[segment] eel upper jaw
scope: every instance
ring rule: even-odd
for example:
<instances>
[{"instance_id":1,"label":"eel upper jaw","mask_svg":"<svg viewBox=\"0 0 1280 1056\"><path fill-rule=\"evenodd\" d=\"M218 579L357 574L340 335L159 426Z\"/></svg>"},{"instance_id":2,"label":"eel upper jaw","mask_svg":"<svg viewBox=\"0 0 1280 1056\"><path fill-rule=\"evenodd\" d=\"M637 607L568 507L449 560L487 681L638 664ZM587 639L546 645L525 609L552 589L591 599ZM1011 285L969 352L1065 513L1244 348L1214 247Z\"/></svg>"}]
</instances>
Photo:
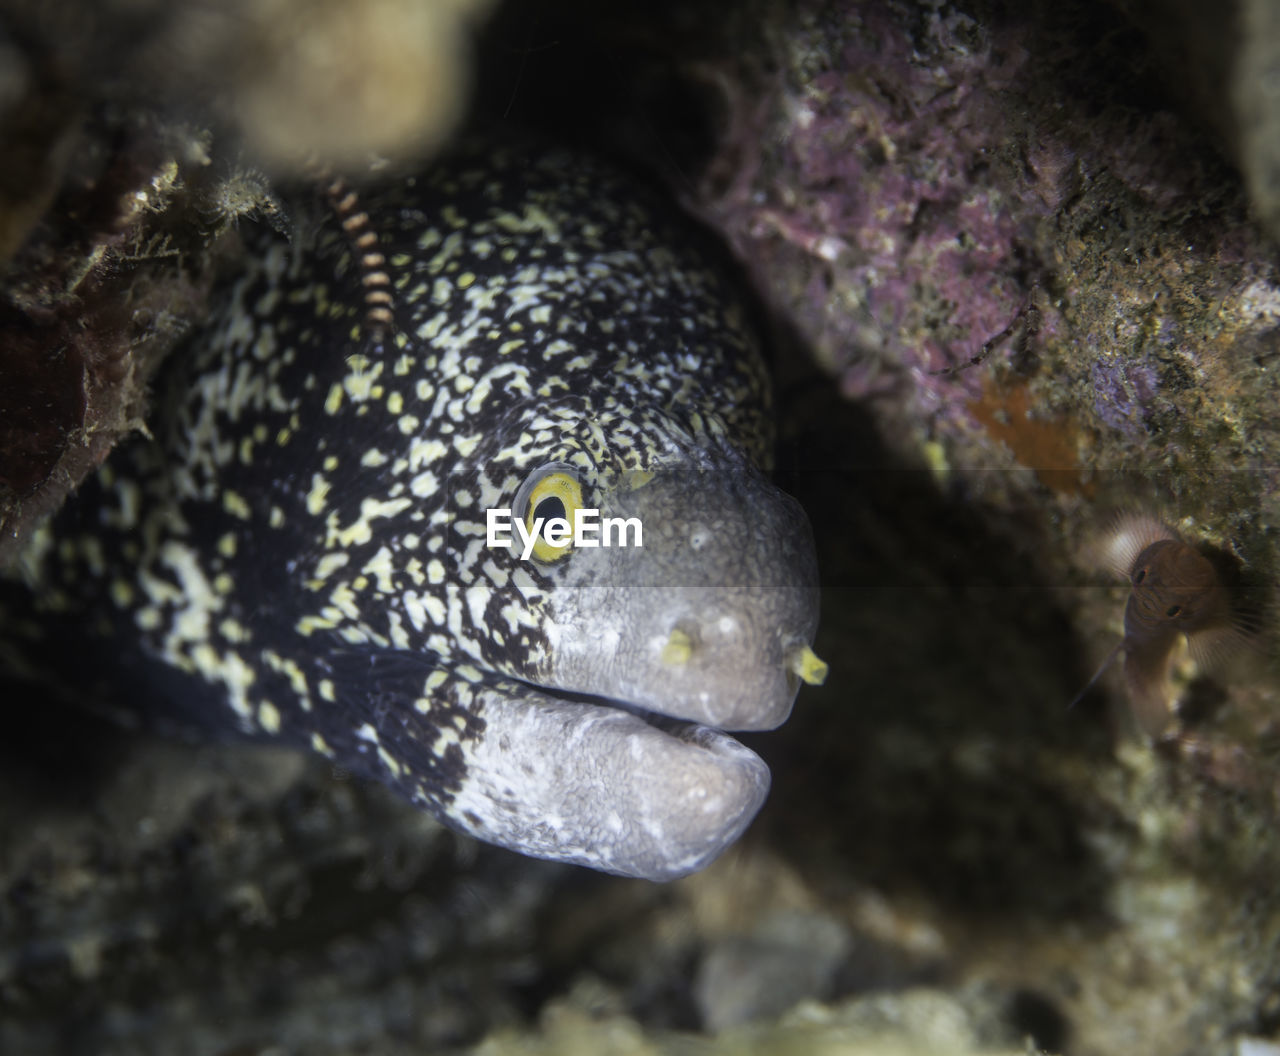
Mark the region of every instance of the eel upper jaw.
<instances>
[{"instance_id":1,"label":"eel upper jaw","mask_svg":"<svg viewBox=\"0 0 1280 1056\"><path fill-rule=\"evenodd\" d=\"M769 730L781 725L789 716L801 681L820 681L820 663L809 648L818 627L819 593L816 562L809 523L798 504L755 472L660 473L638 490L609 494L601 503L601 516L631 518L646 525L643 546L578 548L547 570L548 594L540 606L540 620L550 633L548 655L529 674L539 683L626 702L636 708L726 730Z\"/></svg>"},{"instance_id":2,"label":"eel upper jaw","mask_svg":"<svg viewBox=\"0 0 1280 1056\"><path fill-rule=\"evenodd\" d=\"M715 588L686 587L664 592L671 602L667 607L650 606L644 617L625 614L626 626L609 625L621 607L604 592L589 601L584 590L577 599L579 618L562 624L549 671L534 680L555 693L569 693L639 711L731 731L763 731L777 728L789 718L802 681L820 682L826 668L808 647L817 625L817 589L781 588L730 594Z\"/></svg>"}]
</instances>

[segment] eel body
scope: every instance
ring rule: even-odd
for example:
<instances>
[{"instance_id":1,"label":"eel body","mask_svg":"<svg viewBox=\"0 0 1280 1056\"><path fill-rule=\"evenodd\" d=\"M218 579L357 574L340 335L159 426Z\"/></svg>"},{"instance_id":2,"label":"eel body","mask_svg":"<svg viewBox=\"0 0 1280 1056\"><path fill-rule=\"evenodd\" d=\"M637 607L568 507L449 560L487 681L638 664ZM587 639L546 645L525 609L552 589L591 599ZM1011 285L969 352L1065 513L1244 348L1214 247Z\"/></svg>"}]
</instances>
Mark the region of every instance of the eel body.
<instances>
[{"instance_id":1,"label":"eel body","mask_svg":"<svg viewBox=\"0 0 1280 1056\"><path fill-rule=\"evenodd\" d=\"M25 602L7 588L5 663L14 669L58 665L63 682L118 678L117 698L141 709L159 709L184 729L228 730L303 746L392 787L462 831L525 853L658 880L700 869L740 835L763 801L770 778L764 762L722 731L770 729L786 719L801 681L817 681L823 667L809 648L817 623L816 568L805 514L766 479L771 439L768 378L740 305L686 219L613 169L568 151L485 146L460 150L418 177L362 191L358 217L331 214L297 226L290 240L265 232L198 343L168 371L149 438L124 445L33 544L23 563ZM488 510L509 508L517 519L571 514L579 507L642 524L642 545L544 548L490 545ZM383 292L376 327L368 314L370 286Z\"/></svg>"}]
</instances>

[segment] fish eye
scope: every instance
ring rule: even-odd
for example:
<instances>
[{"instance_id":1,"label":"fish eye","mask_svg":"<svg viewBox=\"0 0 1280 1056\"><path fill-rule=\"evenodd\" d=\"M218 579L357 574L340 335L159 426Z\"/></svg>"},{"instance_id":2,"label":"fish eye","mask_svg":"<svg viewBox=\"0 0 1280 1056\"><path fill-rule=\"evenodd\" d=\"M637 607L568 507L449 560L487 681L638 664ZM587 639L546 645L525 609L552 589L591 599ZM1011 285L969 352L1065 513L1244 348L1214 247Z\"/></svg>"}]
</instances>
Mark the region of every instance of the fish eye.
<instances>
[{"instance_id":1,"label":"fish eye","mask_svg":"<svg viewBox=\"0 0 1280 1056\"><path fill-rule=\"evenodd\" d=\"M541 520L543 527L533 545L532 556L540 562L549 563L561 559L572 550L572 536L563 544L553 545L544 536L546 524L553 519L563 519L573 528L576 513L584 507L582 488L575 470L561 463L553 463L535 470L526 480L518 492L514 508L525 521L526 532L532 534L536 522Z\"/></svg>"},{"instance_id":2,"label":"fish eye","mask_svg":"<svg viewBox=\"0 0 1280 1056\"><path fill-rule=\"evenodd\" d=\"M1141 584L1145 579L1147 575L1147 569L1143 567L1134 572L1132 578L1132 584L1136 586Z\"/></svg>"},{"instance_id":3,"label":"fish eye","mask_svg":"<svg viewBox=\"0 0 1280 1056\"><path fill-rule=\"evenodd\" d=\"M1173 604L1166 611L1166 616L1170 618L1176 617L1182 610L1182 606L1178 604Z\"/></svg>"},{"instance_id":4,"label":"fish eye","mask_svg":"<svg viewBox=\"0 0 1280 1056\"><path fill-rule=\"evenodd\" d=\"M562 499L556 495L552 495L541 500L533 511L533 518L547 520L554 518L567 519L567 512Z\"/></svg>"}]
</instances>

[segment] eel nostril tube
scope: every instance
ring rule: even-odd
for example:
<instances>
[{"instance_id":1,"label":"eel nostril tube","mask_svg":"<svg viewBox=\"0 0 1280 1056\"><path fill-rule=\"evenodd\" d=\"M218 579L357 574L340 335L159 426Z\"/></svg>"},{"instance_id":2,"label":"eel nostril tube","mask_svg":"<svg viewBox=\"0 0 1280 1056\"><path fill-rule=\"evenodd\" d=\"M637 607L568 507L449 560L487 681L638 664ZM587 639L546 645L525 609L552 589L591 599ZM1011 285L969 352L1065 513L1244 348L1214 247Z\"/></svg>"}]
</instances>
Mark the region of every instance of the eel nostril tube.
<instances>
[{"instance_id":1,"label":"eel nostril tube","mask_svg":"<svg viewBox=\"0 0 1280 1056\"><path fill-rule=\"evenodd\" d=\"M786 661L787 669L797 676L805 683L811 685L820 685L824 683L829 670L829 665L821 660L814 652L809 645L792 649L788 654Z\"/></svg>"},{"instance_id":2,"label":"eel nostril tube","mask_svg":"<svg viewBox=\"0 0 1280 1056\"><path fill-rule=\"evenodd\" d=\"M677 628L672 630L667 641L664 645L661 652L661 658L664 664L675 667L687 664L693 652L693 644L689 634Z\"/></svg>"}]
</instances>

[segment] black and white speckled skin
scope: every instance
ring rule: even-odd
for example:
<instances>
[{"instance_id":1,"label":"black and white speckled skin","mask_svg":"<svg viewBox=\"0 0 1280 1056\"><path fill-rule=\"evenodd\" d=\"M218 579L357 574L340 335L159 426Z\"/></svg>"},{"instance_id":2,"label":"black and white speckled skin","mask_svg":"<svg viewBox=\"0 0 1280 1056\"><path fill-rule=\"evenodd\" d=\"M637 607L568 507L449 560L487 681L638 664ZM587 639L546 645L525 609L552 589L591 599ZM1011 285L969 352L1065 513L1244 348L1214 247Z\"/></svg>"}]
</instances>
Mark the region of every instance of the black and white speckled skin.
<instances>
[{"instance_id":1,"label":"black and white speckled skin","mask_svg":"<svg viewBox=\"0 0 1280 1056\"><path fill-rule=\"evenodd\" d=\"M812 543L803 513L762 475L771 443L767 376L738 304L686 220L612 169L570 152L484 145L434 165L425 176L360 193L393 301L393 323L379 334L367 326L362 284L368 272L335 216L299 230L291 242L265 235L200 342L159 393L153 440L123 447L26 556L38 617L10 637L10 666L36 663L23 635L88 629L127 672L126 697L163 697L187 721L303 745L392 786L466 833L525 852L627 875L667 878L701 868L739 835L762 803L769 783L765 765L720 729L768 729L786 719L799 683L787 660L812 640L818 607ZM548 565L485 545L485 509L511 506L527 477L552 463L573 468L589 506L643 520L644 548L579 549Z\"/></svg>"}]
</instances>

